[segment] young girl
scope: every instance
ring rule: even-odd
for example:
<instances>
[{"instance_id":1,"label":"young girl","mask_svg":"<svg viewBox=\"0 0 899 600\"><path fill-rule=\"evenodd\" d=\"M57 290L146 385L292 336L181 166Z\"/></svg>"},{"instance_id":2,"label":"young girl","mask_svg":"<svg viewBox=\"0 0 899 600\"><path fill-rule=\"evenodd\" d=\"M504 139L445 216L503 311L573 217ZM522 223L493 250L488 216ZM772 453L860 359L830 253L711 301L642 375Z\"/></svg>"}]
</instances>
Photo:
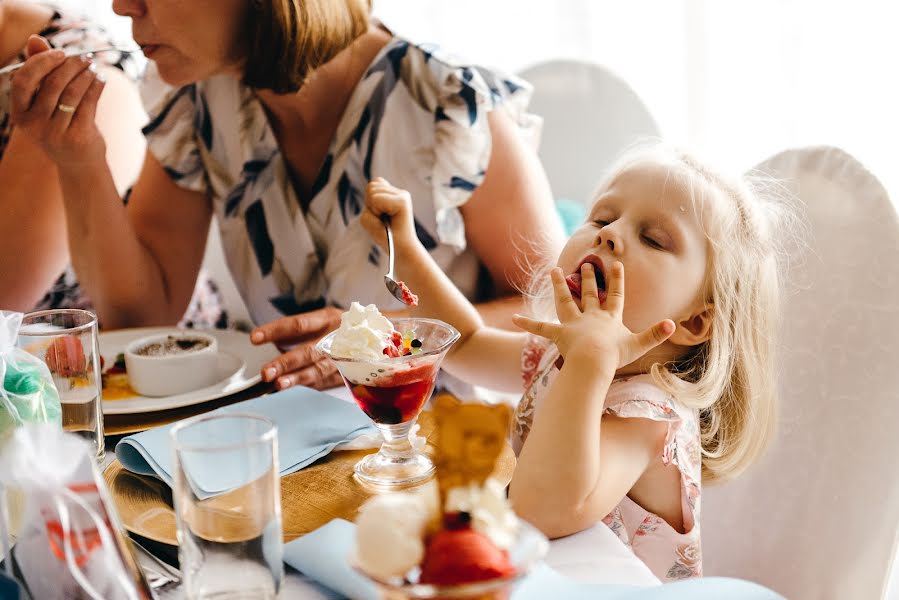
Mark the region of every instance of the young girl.
<instances>
[{"instance_id":1,"label":"young girl","mask_svg":"<svg viewBox=\"0 0 899 600\"><path fill-rule=\"evenodd\" d=\"M472 307L429 258L417 240L408 194L379 179L369 185L362 225L380 244L386 243L381 215L389 216L394 227L397 273L421 299L416 314L438 317L454 325L463 335L444 364L448 371L475 384L507 390L523 390L513 441L520 453L509 496L517 513L553 538L584 530L601 520L664 581L701 575L699 520L700 483L734 477L758 457L773 429L775 388L772 373L772 339L778 307L778 277L768 209L745 183L725 179L688 155L661 145L633 153L621 161L602 185L585 224L570 237L550 275L555 319L515 317L524 334L486 328Z\"/></svg>"}]
</instances>

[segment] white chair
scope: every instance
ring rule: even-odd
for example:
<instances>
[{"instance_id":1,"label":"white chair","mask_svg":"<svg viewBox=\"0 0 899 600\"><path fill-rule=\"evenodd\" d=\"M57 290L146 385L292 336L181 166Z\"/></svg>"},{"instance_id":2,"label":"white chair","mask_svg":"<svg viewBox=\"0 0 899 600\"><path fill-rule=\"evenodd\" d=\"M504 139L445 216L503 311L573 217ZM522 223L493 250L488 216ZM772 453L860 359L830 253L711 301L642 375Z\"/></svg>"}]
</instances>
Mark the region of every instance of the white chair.
<instances>
[{"instance_id":1,"label":"white chair","mask_svg":"<svg viewBox=\"0 0 899 600\"><path fill-rule=\"evenodd\" d=\"M643 102L626 82L601 65L573 60L553 60L532 66L520 72L521 76L535 87L529 111L544 118L544 123L539 150L539 154L547 173L556 198L576 201L586 205L592 200L591 196L603 172L625 148L641 138L660 136L659 128Z\"/></svg>"},{"instance_id":2,"label":"white chair","mask_svg":"<svg viewBox=\"0 0 899 600\"><path fill-rule=\"evenodd\" d=\"M803 261L790 272L787 282L779 379L781 395L778 437L764 459L741 478L718 487L704 489L702 515L705 574L741 577L763 584L793 600L880 599L885 595L899 529L899 245L899 221L882 184L852 157L837 148L811 148L782 152L758 167L780 178L797 193L811 234Z\"/></svg>"}]
</instances>

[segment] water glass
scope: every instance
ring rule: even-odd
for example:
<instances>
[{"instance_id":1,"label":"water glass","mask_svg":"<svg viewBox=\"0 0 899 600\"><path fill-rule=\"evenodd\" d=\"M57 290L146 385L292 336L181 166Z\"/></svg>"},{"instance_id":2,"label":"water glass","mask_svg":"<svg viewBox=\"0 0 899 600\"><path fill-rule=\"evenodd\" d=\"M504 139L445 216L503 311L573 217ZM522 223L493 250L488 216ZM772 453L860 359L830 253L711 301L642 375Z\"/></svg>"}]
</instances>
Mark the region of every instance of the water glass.
<instances>
[{"instance_id":1,"label":"water glass","mask_svg":"<svg viewBox=\"0 0 899 600\"><path fill-rule=\"evenodd\" d=\"M191 599L274 599L283 576L280 489L276 426L267 418L247 413L206 414L181 422L172 429L174 495L180 563L187 597Z\"/></svg>"},{"instance_id":2,"label":"water glass","mask_svg":"<svg viewBox=\"0 0 899 600\"><path fill-rule=\"evenodd\" d=\"M52 376L60 397L63 429L87 439L94 446L97 461L101 462L105 455L102 403L102 386L97 317L92 312L76 309L58 309L29 313L24 316L19 332L17 345L46 363Z\"/></svg>"}]
</instances>

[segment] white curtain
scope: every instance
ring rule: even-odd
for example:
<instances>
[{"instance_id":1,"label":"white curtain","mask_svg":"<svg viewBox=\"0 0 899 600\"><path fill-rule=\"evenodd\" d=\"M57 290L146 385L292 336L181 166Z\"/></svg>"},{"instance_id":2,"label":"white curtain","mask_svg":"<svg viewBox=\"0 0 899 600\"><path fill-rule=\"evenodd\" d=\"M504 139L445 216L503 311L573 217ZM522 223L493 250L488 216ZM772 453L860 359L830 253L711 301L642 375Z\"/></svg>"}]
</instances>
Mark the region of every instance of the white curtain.
<instances>
[{"instance_id":1,"label":"white curtain","mask_svg":"<svg viewBox=\"0 0 899 600\"><path fill-rule=\"evenodd\" d=\"M894 147L899 139L899 79L897 75L899 4L880 0L632 0L627 2L600 0L374 0L375 14L396 31L417 41L433 41L469 59L514 71L548 58L565 57L601 62L626 79L643 98L661 126L666 137L742 169L785 147L821 143L838 145L857 156L889 187L894 202L899 201L899 174ZM112 18L108 0L63 0L109 21L117 31L127 36L129 22Z\"/></svg>"}]
</instances>

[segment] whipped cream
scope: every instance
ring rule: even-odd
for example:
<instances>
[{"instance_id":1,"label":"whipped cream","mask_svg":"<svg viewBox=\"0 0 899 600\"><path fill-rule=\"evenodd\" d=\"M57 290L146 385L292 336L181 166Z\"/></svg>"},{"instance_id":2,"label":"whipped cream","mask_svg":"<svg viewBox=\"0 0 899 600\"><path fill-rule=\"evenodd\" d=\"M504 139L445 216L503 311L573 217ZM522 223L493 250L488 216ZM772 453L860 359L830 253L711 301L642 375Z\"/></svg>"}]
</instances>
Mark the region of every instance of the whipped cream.
<instances>
[{"instance_id":1,"label":"whipped cream","mask_svg":"<svg viewBox=\"0 0 899 600\"><path fill-rule=\"evenodd\" d=\"M473 482L467 486L452 487L447 493L445 504L445 512L465 512L471 516L473 528L487 536L500 549L509 549L513 546L518 526L518 520L506 497L504 487L493 478L488 478L482 487Z\"/></svg>"},{"instance_id":2,"label":"whipped cream","mask_svg":"<svg viewBox=\"0 0 899 600\"><path fill-rule=\"evenodd\" d=\"M353 302L350 308L341 317L341 324L331 342L331 354L336 357L362 360L379 361L385 359L384 350L390 342L390 338L394 330L393 324L383 316L374 304L370 304L364 307L358 302Z\"/></svg>"}]
</instances>

